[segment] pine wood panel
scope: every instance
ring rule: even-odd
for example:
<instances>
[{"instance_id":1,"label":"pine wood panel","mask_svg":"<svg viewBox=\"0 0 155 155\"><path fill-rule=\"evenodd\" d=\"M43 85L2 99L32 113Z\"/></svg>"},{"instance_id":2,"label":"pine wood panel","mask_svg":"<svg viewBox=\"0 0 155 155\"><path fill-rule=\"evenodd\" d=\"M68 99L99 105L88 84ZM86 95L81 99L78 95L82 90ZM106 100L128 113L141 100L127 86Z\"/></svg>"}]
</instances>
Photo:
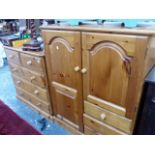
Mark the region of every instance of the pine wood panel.
<instances>
[{"instance_id":1,"label":"pine wood panel","mask_svg":"<svg viewBox=\"0 0 155 155\"><path fill-rule=\"evenodd\" d=\"M112 34L112 33L117 34L129 34L136 35L134 34L139 35L149 35L147 36L155 35L155 27L142 27L144 28L140 27L133 28L129 29L131 28L125 28L119 27L121 28L115 27L106 27L102 25L88 26L89 25L83 26L68 26L64 25L66 26L53 25L49 25L47 26L41 26L41 28L43 31L48 30L48 31L52 30L59 31L70 31L91 32L109 33Z\"/></svg>"},{"instance_id":2,"label":"pine wood panel","mask_svg":"<svg viewBox=\"0 0 155 155\"><path fill-rule=\"evenodd\" d=\"M5 49L5 52L9 63L11 63L15 64L20 65L20 61L19 54L18 52L7 49Z\"/></svg>"},{"instance_id":3,"label":"pine wood panel","mask_svg":"<svg viewBox=\"0 0 155 155\"><path fill-rule=\"evenodd\" d=\"M51 114L52 110L50 106L45 104L41 101L36 98L33 98L35 97L30 95L32 94L28 94L30 93L24 91L23 89L16 87L17 95L16 97L22 101L22 102L27 104L31 107L38 111L46 117L49 117Z\"/></svg>"},{"instance_id":4,"label":"pine wood panel","mask_svg":"<svg viewBox=\"0 0 155 155\"><path fill-rule=\"evenodd\" d=\"M132 35L128 35L114 34L98 33L83 33L83 35L86 35L87 42L85 42L86 46L86 49L90 49L96 44L100 42L107 41L113 42L119 45L123 48L127 55L132 56L134 56L135 50L135 46L136 46L135 44L137 36Z\"/></svg>"},{"instance_id":5,"label":"pine wood panel","mask_svg":"<svg viewBox=\"0 0 155 155\"><path fill-rule=\"evenodd\" d=\"M87 135L101 135L101 134L97 132L97 131L85 125L84 126L84 134Z\"/></svg>"},{"instance_id":6,"label":"pine wood panel","mask_svg":"<svg viewBox=\"0 0 155 155\"><path fill-rule=\"evenodd\" d=\"M17 48L6 46L3 47L7 50L9 50L14 51L19 53L23 53L34 56L42 57L46 56L45 55L44 51L32 52L34 51L23 51L22 48Z\"/></svg>"},{"instance_id":7,"label":"pine wood panel","mask_svg":"<svg viewBox=\"0 0 155 155\"><path fill-rule=\"evenodd\" d=\"M122 135L126 134L108 125L93 118L85 114L84 115L84 125L86 126L85 128L86 130L85 131L87 135L89 131L91 135L92 134L94 135L95 134L112 135ZM92 130L92 133L91 132Z\"/></svg>"},{"instance_id":8,"label":"pine wood panel","mask_svg":"<svg viewBox=\"0 0 155 155\"><path fill-rule=\"evenodd\" d=\"M124 117L118 115L109 111L92 104L90 102L86 101L84 101L84 112L89 115L98 120L108 124L127 133L131 133L131 125L132 121ZM105 119L102 119L102 114L106 115L105 116Z\"/></svg>"},{"instance_id":9,"label":"pine wood panel","mask_svg":"<svg viewBox=\"0 0 155 155\"><path fill-rule=\"evenodd\" d=\"M35 72L28 70L30 69L22 68L23 76L24 74L23 78L33 84L38 86L42 88L46 88L47 86L46 76L43 74L39 74Z\"/></svg>"},{"instance_id":10,"label":"pine wood panel","mask_svg":"<svg viewBox=\"0 0 155 155\"><path fill-rule=\"evenodd\" d=\"M18 87L23 89L31 94L32 94L36 97L48 103L49 105L49 98L48 91L44 89L41 89L41 88L26 81L15 76L13 76L13 78L15 82L15 83Z\"/></svg>"},{"instance_id":11,"label":"pine wood panel","mask_svg":"<svg viewBox=\"0 0 155 155\"><path fill-rule=\"evenodd\" d=\"M118 106L109 102L103 100L99 98L89 95L88 94L87 100L92 103L100 107L108 110L117 114L122 115L120 116L125 116L126 112L126 109L120 106Z\"/></svg>"},{"instance_id":12,"label":"pine wood panel","mask_svg":"<svg viewBox=\"0 0 155 155\"><path fill-rule=\"evenodd\" d=\"M23 78L24 76L21 66L20 68L19 65L17 65L10 63L10 67L12 74L17 75L15 76Z\"/></svg>"},{"instance_id":13,"label":"pine wood panel","mask_svg":"<svg viewBox=\"0 0 155 155\"><path fill-rule=\"evenodd\" d=\"M83 75L83 83L84 97L86 101L89 94L90 95L101 99L102 100L107 101L122 107L125 108L125 103L128 87L128 83L131 70L130 61L132 61L132 58L128 56L124 50L119 46L117 44L106 41L107 42L99 43L95 44L93 48L91 51L87 50L83 51L83 68L87 68L87 73ZM86 35L83 35L83 49L86 49L85 48L87 41Z\"/></svg>"},{"instance_id":14,"label":"pine wood panel","mask_svg":"<svg viewBox=\"0 0 155 155\"><path fill-rule=\"evenodd\" d=\"M29 102L33 104L33 105L46 112L46 113L50 113L50 107L51 106L47 105L47 103L40 100L36 97L25 91L25 90L18 87L16 87L17 92L18 96L20 96Z\"/></svg>"},{"instance_id":15,"label":"pine wood panel","mask_svg":"<svg viewBox=\"0 0 155 155\"><path fill-rule=\"evenodd\" d=\"M20 56L22 65L27 68L38 73L45 73L44 62L43 58L41 57L37 57L26 54L22 54L21 52Z\"/></svg>"},{"instance_id":16,"label":"pine wood panel","mask_svg":"<svg viewBox=\"0 0 155 155\"><path fill-rule=\"evenodd\" d=\"M82 99L82 78L80 72L77 72L73 69L78 66L80 69L81 67L81 49L80 34L79 32L49 31L44 31L43 33L45 45L46 59L47 66L49 78L50 86L55 116L60 115L66 119L78 125L81 131L83 130L82 119L83 108Z\"/></svg>"}]
</instances>

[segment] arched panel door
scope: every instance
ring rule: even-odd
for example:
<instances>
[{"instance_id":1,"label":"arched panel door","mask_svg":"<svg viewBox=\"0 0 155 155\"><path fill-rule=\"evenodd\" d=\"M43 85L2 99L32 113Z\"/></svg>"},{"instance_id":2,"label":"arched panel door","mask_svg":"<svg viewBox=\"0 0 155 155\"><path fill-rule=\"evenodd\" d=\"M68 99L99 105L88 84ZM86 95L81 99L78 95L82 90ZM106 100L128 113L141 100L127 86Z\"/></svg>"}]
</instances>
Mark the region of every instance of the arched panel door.
<instances>
[{"instance_id":1,"label":"arched panel door","mask_svg":"<svg viewBox=\"0 0 155 155\"><path fill-rule=\"evenodd\" d=\"M130 63L131 59L126 53L124 49L116 43L107 41L102 41L104 42L99 42L89 49L85 50L83 53L83 63L84 67L87 71L86 72L83 76L84 82L84 99L93 103L98 104L102 107L102 106L106 109L116 113L120 115L125 116L126 110L126 99L128 87L129 77L130 77L131 69Z\"/></svg>"},{"instance_id":2,"label":"arched panel door","mask_svg":"<svg viewBox=\"0 0 155 155\"><path fill-rule=\"evenodd\" d=\"M45 34L45 41L48 43L48 47L46 47L46 56L48 68L48 71L50 79L50 83L54 112L55 116L59 118L68 123L74 127L80 130L82 130L82 77L80 72L81 68L81 50L80 37L80 33L74 32L53 32L51 31L50 33Z\"/></svg>"}]
</instances>

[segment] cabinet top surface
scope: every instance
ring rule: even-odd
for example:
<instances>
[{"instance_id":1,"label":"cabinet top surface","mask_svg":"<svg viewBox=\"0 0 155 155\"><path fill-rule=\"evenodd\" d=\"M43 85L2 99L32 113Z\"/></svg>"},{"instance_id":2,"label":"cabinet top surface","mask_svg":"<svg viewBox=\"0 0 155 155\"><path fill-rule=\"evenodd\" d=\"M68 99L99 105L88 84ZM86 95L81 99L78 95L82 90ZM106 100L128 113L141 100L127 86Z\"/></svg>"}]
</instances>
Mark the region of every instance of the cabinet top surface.
<instances>
[{"instance_id":1,"label":"cabinet top surface","mask_svg":"<svg viewBox=\"0 0 155 155\"><path fill-rule=\"evenodd\" d=\"M128 28L120 28L108 27L104 27L100 25L96 26L65 26L53 25L49 25L47 26L41 26L40 28L43 30L63 30L70 31L68 30L76 31L93 32L98 32L113 33L117 33L130 34L147 35L155 35L155 27L144 27L146 28L142 27Z\"/></svg>"},{"instance_id":2,"label":"cabinet top surface","mask_svg":"<svg viewBox=\"0 0 155 155\"><path fill-rule=\"evenodd\" d=\"M45 55L44 51L39 51L35 52L31 51L24 51L20 48L16 48L12 47L4 46L5 49L7 49L19 52L32 55L35 56L40 56L41 57Z\"/></svg>"}]
</instances>

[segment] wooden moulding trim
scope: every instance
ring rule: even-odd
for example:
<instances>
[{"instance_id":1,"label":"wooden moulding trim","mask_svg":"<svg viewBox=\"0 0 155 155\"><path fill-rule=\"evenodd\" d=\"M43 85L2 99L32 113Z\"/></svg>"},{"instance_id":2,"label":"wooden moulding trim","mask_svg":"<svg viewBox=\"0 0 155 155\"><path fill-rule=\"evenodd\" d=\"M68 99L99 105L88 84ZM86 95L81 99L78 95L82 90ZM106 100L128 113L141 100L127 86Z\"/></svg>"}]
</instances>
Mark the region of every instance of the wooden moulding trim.
<instances>
[{"instance_id":1,"label":"wooden moulding trim","mask_svg":"<svg viewBox=\"0 0 155 155\"><path fill-rule=\"evenodd\" d=\"M74 48L72 48L69 42L61 37L57 37L53 39L49 42L49 45L52 44L52 46L56 43L60 43L64 45L67 49L69 52L73 52L74 50Z\"/></svg>"},{"instance_id":2,"label":"wooden moulding trim","mask_svg":"<svg viewBox=\"0 0 155 155\"><path fill-rule=\"evenodd\" d=\"M52 85L56 90L57 92L62 94L63 95L64 95L73 99L77 97L77 90L74 89L61 84L54 81L53 80Z\"/></svg>"},{"instance_id":3,"label":"wooden moulding trim","mask_svg":"<svg viewBox=\"0 0 155 155\"><path fill-rule=\"evenodd\" d=\"M95 97L91 95L88 95L87 100L91 102L92 103L96 104L101 107L113 112L118 114L122 116L125 116L126 112L126 109L120 106L116 105L112 103L99 98Z\"/></svg>"},{"instance_id":4,"label":"wooden moulding trim","mask_svg":"<svg viewBox=\"0 0 155 155\"><path fill-rule=\"evenodd\" d=\"M111 42L102 42L100 43L99 43L94 46L90 49L90 53L93 55L94 55L99 51L104 48L109 48L114 50L120 57L123 61L125 61L127 57L127 55L126 55L124 50L122 48L115 44Z\"/></svg>"}]
</instances>

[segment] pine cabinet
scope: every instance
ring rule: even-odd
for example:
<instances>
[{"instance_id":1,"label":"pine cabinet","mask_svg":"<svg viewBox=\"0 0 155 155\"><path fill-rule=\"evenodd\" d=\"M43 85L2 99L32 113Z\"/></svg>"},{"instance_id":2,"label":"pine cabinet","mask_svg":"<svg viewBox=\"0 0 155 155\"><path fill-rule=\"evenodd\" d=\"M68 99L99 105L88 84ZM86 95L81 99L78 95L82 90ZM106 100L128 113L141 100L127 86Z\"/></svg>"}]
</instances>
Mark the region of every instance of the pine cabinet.
<instances>
[{"instance_id":1,"label":"pine cabinet","mask_svg":"<svg viewBox=\"0 0 155 155\"><path fill-rule=\"evenodd\" d=\"M42 32L45 44L45 52L50 88L50 93L52 97L54 115L75 128L86 134L132 134L135 123L137 111L139 106L139 102L143 85L144 78L148 71L153 66L155 61L149 61L154 59L153 55L154 47L153 37L149 35L144 34L115 32L106 32L98 30L94 28L86 27L82 28L78 27L73 28L65 27L61 28L57 27L52 28L52 27L42 27Z\"/></svg>"}]
</instances>

